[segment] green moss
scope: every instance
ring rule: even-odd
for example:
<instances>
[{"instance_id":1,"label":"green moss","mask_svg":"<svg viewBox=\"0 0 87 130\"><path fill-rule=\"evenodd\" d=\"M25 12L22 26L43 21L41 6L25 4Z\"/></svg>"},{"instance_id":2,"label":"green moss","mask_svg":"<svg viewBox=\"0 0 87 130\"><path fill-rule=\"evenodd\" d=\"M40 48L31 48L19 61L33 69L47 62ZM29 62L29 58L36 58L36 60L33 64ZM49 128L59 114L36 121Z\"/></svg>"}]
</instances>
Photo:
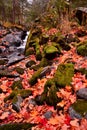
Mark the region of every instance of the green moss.
<instances>
[{"instance_id":1,"label":"green moss","mask_svg":"<svg viewBox=\"0 0 87 130\"><path fill-rule=\"evenodd\" d=\"M13 91L9 96L5 97L4 101L7 102L5 101L12 100L17 94L17 92Z\"/></svg>"},{"instance_id":2,"label":"green moss","mask_svg":"<svg viewBox=\"0 0 87 130\"><path fill-rule=\"evenodd\" d=\"M0 65L3 65L7 62L5 60L1 59L0 60Z\"/></svg>"},{"instance_id":3,"label":"green moss","mask_svg":"<svg viewBox=\"0 0 87 130\"><path fill-rule=\"evenodd\" d=\"M30 96L31 94L32 96L32 91L28 90L20 90L20 94L22 98L26 98Z\"/></svg>"},{"instance_id":4,"label":"green moss","mask_svg":"<svg viewBox=\"0 0 87 130\"><path fill-rule=\"evenodd\" d=\"M49 65L49 61L45 58L42 58L40 64L39 65L40 67L44 67L48 65Z\"/></svg>"},{"instance_id":5,"label":"green moss","mask_svg":"<svg viewBox=\"0 0 87 130\"><path fill-rule=\"evenodd\" d=\"M34 50L35 49L32 49L28 48L25 52L25 56L27 56L31 55L35 53Z\"/></svg>"},{"instance_id":6,"label":"green moss","mask_svg":"<svg viewBox=\"0 0 87 130\"><path fill-rule=\"evenodd\" d=\"M47 43L49 39L49 36L46 34L42 34L40 40L40 44L42 45Z\"/></svg>"},{"instance_id":7,"label":"green moss","mask_svg":"<svg viewBox=\"0 0 87 130\"><path fill-rule=\"evenodd\" d=\"M12 103L16 103L18 100L17 96L14 96L12 100Z\"/></svg>"},{"instance_id":8,"label":"green moss","mask_svg":"<svg viewBox=\"0 0 87 130\"><path fill-rule=\"evenodd\" d=\"M58 43L54 42L52 42L52 45L57 48L59 54L60 54L62 49L60 45Z\"/></svg>"},{"instance_id":9,"label":"green moss","mask_svg":"<svg viewBox=\"0 0 87 130\"><path fill-rule=\"evenodd\" d=\"M40 67L40 65L34 65L29 68L32 69L35 71L37 71Z\"/></svg>"},{"instance_id":10,"label":"green moss","mask_svg":"<svg viewBox=\"0 0 87 130\"><path fill-rule=\"evenodd\" d=\"M40 78L40 73L42 72L43 68L41 68L37 70L32 76L29 81L30 86L31 85L34 85L37 81L38 78Z\"/></svg>"},{"instance_id":11,"label":"green moss","mask_svg":"<svg viewBox=\"0 0 87 130\"><path fill-rule=\"evenodd\" d=\"M85 116L87 113L87 101L79 99L79 100L76 101L72 106L76 112L82 115L83 116Z\"/></svg>"},{"instance_id":12,"label":"green moss","mask_svg":"<svg viewBox=\"0 0 87 130\"><path fill-rule=\"evenodd\" d=\"M24 73L24 69L20 67L16 67L15 70L18 72L16 73L23 74Z\"/></svg>"},{"instance_id":13,"label":"green moss","mask_svg":"<svg viewBox=\"0 0 87 130\"><path fill-rule=\"evenodd\" d=\"M47 45L44 49L44 52L47 54L52 54L58 52L58 50L55 46L51 45Z\"/></svg>"},{"instance_id":14,"label":"green moss","mask_svg":"<svg viewBox=\"0 0 87 130\"><path fill-rule=\"evenodd\" d=\"M33 60L31 60L27 62L26 65L27 68L33 66L31 65L35 65L37 63Z\"/></svg>"},{"instance_id":15,"label":"green moss","mask_svg":"<svg viewBox=\"0 0 87 130\"><path fill-rule=\"evenodd\" d=\"M35 47L36 55L36 60L41 60L42 56L40 51L40 47L39 43L36 43Z\"/></svg>"},{"instance_id":16,"label":"green moss","mask_svg":"<svg viewBox=\"0 0 87 130\"><path fill-rule=\"evenodd\" d=\"M56 107L56 104L62 99L58 98L58 96L56 94L58 90L58 89L55 84L54 79L51 79L47 80L47 81L44 87L44 91L41 95L40 101L38 102L42 103L46 102L48 105L52 105L52 106Z\"/></svg>"},{"instance_id":17,"label":"green moss","mask_svg":"<svg viewBox=\"0 0 87 130\"><path fill-rule=\"evenodd\" d=\"M0 126L0 130L31 130L32 127L36 125L35 124L25 123L18 123L20 124L16 123L11 123L13 124L7 124Z\"/></svg>"},{"instance_id":18,"label":"green moss","mask_svg":"<svg viewBox=\"0 0 87 130\"><path fill-rule=\"evenodd\" d=\"M18 89L22 89L23 88L21 80L17 80L19 81L14 81L11 87L12 89L13 90L17 88Z\"/></svg>"},{"instance_id":19,"label":"green moss","mask_svg":"<svg viewBox=\"0 0 87 130\"><path fill-rule=\"evenodd\" d=\"M65 87L66 85L70 85L72 80L72 78L74 75L74 65L72 63L69 63L65 64L60 64L58 67L56 72L54 76L54 80L57 85L61 87Z\"/></svg>"},{"instance_id":20,"label":"green moss","mask_svg":"<svg viewBox=\"0 0 87 130\"><path fill-rule=\"evenodd\" d=\"M77 47L77 53L82 56L87 56L87 43L83 43L83 44Z\"/></svg>"},{"instance_id":21,"label":"green moss","mask_svg":"<svg viewBox=\"0 0 87 130\"><path fill-rule=\"evenodd\" d=\"M25 98L31 95L32 93L32 91L23 89L21 90L13 90L13 91L9 96L5 97L4 101L7 102L5 101L12 100L12 102L18 101L17 100L17 95L19 95L23 98Z\"/></svg>"}]
</instances>

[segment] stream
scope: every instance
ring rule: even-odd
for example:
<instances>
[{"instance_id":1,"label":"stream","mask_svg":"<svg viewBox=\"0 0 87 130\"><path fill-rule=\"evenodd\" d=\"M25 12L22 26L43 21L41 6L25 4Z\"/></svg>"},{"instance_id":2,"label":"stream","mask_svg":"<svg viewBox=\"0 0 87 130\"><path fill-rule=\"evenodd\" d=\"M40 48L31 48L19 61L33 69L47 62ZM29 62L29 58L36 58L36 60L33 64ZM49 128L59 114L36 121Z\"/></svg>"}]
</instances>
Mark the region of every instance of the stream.
<instances>
[{"instance_id":1,"label":"stream","mask_svg":"<svg viewBox=\"0 0 87 130\"><path fill-rule=\"evenodd\" d=\"M5 62L4 66L9 66L18 62L24 59L25 58L24 53L25 48L27 39L30 32L29 31L23 34L23 31L17 31L6 35L1 39L0 48L0 61L1 61ZM4 67L3 66L2 62L1 64L0 62L0 68ZM24 39L21 38L23 37Z\"/></svg>"}]
</instances>

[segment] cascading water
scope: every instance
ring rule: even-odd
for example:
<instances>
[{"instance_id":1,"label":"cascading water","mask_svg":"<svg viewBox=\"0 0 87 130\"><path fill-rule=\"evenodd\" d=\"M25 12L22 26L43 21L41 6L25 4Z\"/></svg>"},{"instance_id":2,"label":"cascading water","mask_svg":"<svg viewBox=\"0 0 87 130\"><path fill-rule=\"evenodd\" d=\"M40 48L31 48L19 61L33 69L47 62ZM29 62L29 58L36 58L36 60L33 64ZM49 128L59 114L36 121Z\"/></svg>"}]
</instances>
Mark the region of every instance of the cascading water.
<instances>
[{"instance_id":1,"label":"cascading water","mask_svg":"<svg viewBox=\"0 0 87 130\"><path fill-rule=\"evenodd\" d=\"M23 44L19 45L21 46L17 48L20 50L21 49L22 50L26 49L25 48L28 36L30 33L30 31L28 31L26 36L24 40L23 39Z\"/></svg>"}]
</instances>

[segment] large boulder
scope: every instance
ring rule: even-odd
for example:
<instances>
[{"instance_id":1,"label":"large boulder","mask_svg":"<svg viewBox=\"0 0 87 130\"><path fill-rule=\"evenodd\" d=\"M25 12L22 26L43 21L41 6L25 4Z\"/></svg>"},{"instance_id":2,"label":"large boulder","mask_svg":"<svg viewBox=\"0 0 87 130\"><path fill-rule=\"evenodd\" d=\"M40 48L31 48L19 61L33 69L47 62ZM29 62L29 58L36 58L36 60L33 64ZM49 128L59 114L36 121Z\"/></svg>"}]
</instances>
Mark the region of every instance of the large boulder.
<instances>
[{"instance_id":1,"label":"large boulder","mask_svg":"<svg viewBox=\"0 0 87 130\"><path fill-rule=\"evenodd\" d=\"M70 108L69 109L69 113L71 118L76 118L80 119L84 117L85 118L87 119L87 101L79 99L73 104L72 104Z\"/></svg>"},{"instance_id":2,"label":"large boulder","mask_svg":"<svg viewBox=\"0 0 87 130\"><path fill-rule=\"evenodd\" d=\"M8 34L4 37L3 42L5 41L9 43L9 46L14 46L19 47L20 46L22 42L20 36L15 34Z\"/></svg>"},{"instance_id":3,"label":"large boulder","mask_svg":"<svg viewBox=\"0 0 87 130\"><path fill-rule=\"evenodd\" d=\"M74 75L74 65L72 63L69 63L65 64L60 64L58 67L56 72L54 76L54 80L56 84L60 87L65 87L66 85L70 85L72 80L72 78Z\"/></svg>"}]
</instances>

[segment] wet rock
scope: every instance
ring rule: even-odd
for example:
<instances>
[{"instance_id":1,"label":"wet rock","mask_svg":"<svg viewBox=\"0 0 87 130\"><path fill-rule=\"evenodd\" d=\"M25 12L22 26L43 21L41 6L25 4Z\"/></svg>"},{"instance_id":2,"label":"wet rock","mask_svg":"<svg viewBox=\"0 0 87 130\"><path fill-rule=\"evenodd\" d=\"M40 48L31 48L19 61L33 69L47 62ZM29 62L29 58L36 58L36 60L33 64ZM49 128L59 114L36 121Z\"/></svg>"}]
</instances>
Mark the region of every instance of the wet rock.
<instances>
[{"instance_id":1,"label":"wet rock","mask_svg":"<svg viewBox=\"0 0 87 130\"><path fill-rule=\"evenodd\" d=\"M0 77L4 77L13 78L19 77L19 75L17 74L13 74L7 70L0 70Z\"/></svg>"},{"instance_id":2,"label":"wet rock","mask_svg":"<svg viewBox=\"0 0 87 130\"><path fill-rule=\"evenodd\" d=\"M40 74L40 77L43 77L47 75L45 74L49 74L51 72L52 68L52 67L47 66L46 68L45 66Z\"/></svg>"},{"instance_id":3,"label":"wet rock","mask_svg":"<svg viewBox=\"0 0 87 130\"><path fill-rule=\"evenodd\" d=\"M14 64L24 59L24 55L21 54L17 52L15 52L7 56L8 60L8 62L7 66Z\"/></svg>"},{"instance_id":4,"label":"wet rock","mask_svg":"<svg viewBox=\"0 0 87 130\"><path fill-rule=\"evenodd\" d=\"M83 89L79 89L76 94L78 98L81 98L87 100L87 88L81 88Z\"/></svg>"},{"instance_id":5,"label":"wet rock","mask_svg":"<svg viewBox=\"0 0 87 130\"><path fill-rule=\"evenodd\" d=\"M80 99L78 99L74 104L73 103L69 109L69 113L72 119L73 118L79 118L77 119L86 118L87 116L87 101Z\"/></svg>"},{"instance_id":6,"label":"wet rock","mask_svg":"<svg viewBox=\"0 0 87 130\"><path fill-rule=\"evenodd\" d=\"M27 68L33 66L31 65L35 65L37 63L33 60L31 60L27 62L26 65Z\"/></svg>"},{"instance_id":7,"label":"wet rock","mask_svg":"<svg viewBox=\"0 0 87 130\"><path fill-rule=\"evenodd\" d=\"M23 100L21 96L15 96L12 101L12 110L13 108L16 112L20 112L20 108L21 110L20 105L21 104Z\"/></svg>"},{"instance_id":8,"label":"wet rock","mask_svg":"<svg viewBox=\"0 0 87 130\"><path fill-rule=\"evenodd\" d=\"M17 73L22 74L24 73L24 68L19 67L15 67L15 71L16 69Z\"/></svg>"},{"instance_id":9,"label":"wet rock","mask_svg":"<svg viewBox=\"0 0 87 130\"><path fill-rule=\"evenodd\" d=\"M25 30L21 32L21 39L24 40L27 34L27 31Z\"/></svg>"},{"instance_id":10,"label":"wet rock","mask_svg":"<svg viewBox=\"0 0 87 130\"><path fill-rule=\"evenodd\" d=\"M0 46L0 53L2 53L6 51L6 47L4 46Z\"/></svg>"},{"instance_id":11,"label":"wet rock","mask_svg":"<svg viewBox=\"0 0 87 130\"><path fill-rule=\"evenodd\" d=\"M4 37L3 42L5 41L9 43L9 46L16 46L16 47L20 46L22 42L19 36L18 36L14 34L8 34Z\"/></svg>"},{"instance_id":12,"label":"wet rock","mask_svg":"<svg viewBox=\"0 0 87 130\"><path fill-rule=\"evenodd\" d=\"M50 119L52 115L52 111L47 111L44 115L46 119Z\"/></svg>"}]
</instances>

